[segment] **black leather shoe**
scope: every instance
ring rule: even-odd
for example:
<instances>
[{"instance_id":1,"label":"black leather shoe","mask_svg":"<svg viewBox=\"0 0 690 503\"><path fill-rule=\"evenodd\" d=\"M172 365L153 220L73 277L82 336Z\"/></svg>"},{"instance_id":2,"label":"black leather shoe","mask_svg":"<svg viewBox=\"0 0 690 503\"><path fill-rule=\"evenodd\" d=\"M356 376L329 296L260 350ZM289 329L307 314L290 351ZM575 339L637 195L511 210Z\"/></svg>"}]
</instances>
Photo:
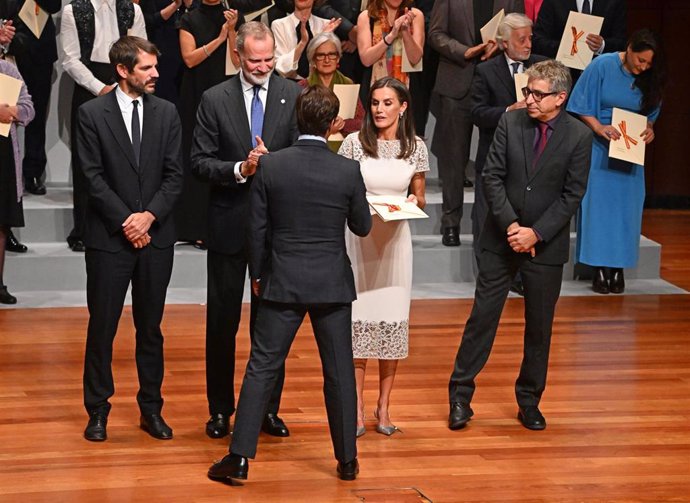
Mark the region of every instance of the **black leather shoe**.
<instances>
[{"instance_id":1,"label":"black leather shoe","mask_svg":"<svg viewBox=\"0 0 690 503\"><path fill-rule=\"evenodd\" d=\"M27 192L36 195L46 195L46 188L40 177L30 177L25 179L24 186Z\"/></svg>"},{"instance_id":2,"label":"black leather shoe","mask_svg":"<svg viewBox=\"0 0 690 503\"><path fill-rule=\"evenodd\" d=\"M604 268L597 268L596 267L592 285L592 289L595 293L606 294L610 293L609 283L606 277Z\"/></svg>"},{"instance_id":3,"label":"black leather shoe","mask_svg":"<svg viewBox=\"0 0 690 503\"><path fill-rule=\"evenodd\" d=\"M28 247L18 241L18 240L11 230L8 233L6 238L5 249L12 252L19 253L25 253L28 251Z\"/></svg>"},{"instance_id":4,"label":"black leather shoe","mask_svg":"<svg viewBox=\"0 0 690 503\"><path fill-rule=\"evenodd\" d=\"M168 440L173 438L173 430L169 427L161 416L157 414L148 414L140 417L140 428L145 431L155 438L163 440Z\"/></svg>"},{"instance_id":5,"label":"black leather shoe","mask_svg":"<svg viewBox=\"0 0 690 503\"><path fill-rule=\"evenodd\" d=\"M224 457L221 461L215 463L208 469L208 477L213 480L218 481L232 483L232 479L246 480L248 473L248 458L236 454L230 453Z\"/></svg>"},{"instance_id":6,"label":"black leather shoe","mask_svg":"<svg viewBox=\"0 0 690 503\"><path fill-rule=\"evenodd\" d=\"M473 415L473 411L468 404L456 402L451 403L448 423L450 430L457 430L463 428L470 420Z\"/></svg>"},{"instance_id":7,"label":"black leather shoe","mask_svg":"<svg viewBox=\"0 0 690 503\"><path fill-rule=\"evenodd\" d=\"M463 182L463 187L466 188L470 188L474 187L474 185L472 181L466 178L465 178Z\"/></svg>"},{"instance_id":8,"label":"black leather shoe","mask_svg":"<svg viewBox=\"0 0 690 503\"><path fill-rule=\"evenodd\" d=\"M517 416L518 419L525 428L532 430L544 430L546 427L546 420L539 410L537 406L520 407Z\"/></svg>"},{"instance_id":9,"label":"black leather shoe","mask_svg":"<svg viewBox=\"0 0 690 503\"><path fill-rule=\"evenodd\" d=\"M339 461L337 466L337 470L338 476L341 480L351 481L356 479L356 477L359 472L359 467L358 462L356 457L355 459L349 462L344 463Z\"/></svg>"},{"instance_id":10,"label":"black leather shoe","mask_svg":"<svg viewBox=\"0 0 690 503\"><path fill-rule=\"evenodd\" d=\"M290 435L289 431L287 427L281 418L276 415L278 414L267 413L262 424L261 430L266 433L273 436L280 437L287 437Z\"/></svg>"},{"instance_id":11,"label":"black leather shoe","mask_svg":"<svg viewBox=\"0 0 690 503\"><path fill-rule=\"evenodd\" d=\"M510 287L510 291L524 297L524 288L523 284L521 280L514 279Z\"/></svg>"},{"instance_id":12,"label":"black leather shoe","mask_svg":"<svg viewBox=\"0 0 690 503\"><path fill-rule=\"evenodd\" d=\"M95 413L90 416L87 426L84 431L84 438L90 441L96 442L105 441L107 438L107 433L106 429L107 423L107 416L99 413Z\"/></svg>"},{"instance_id":13,"label":"black leather shoe","mask_svg":"<svg viewBox=\"0 0 690 503\"><path fill-rule=\"evenodd\" d=\"M80 239L76 238L74 239L68 239L68 245L72 251L77 252L85 252L86 248L84 242Z\"/></svg>"},{"instance_id":14,"label":"black leather shoe","mask_svg":"<svg viewBox=\"0 0 690 503\"><path fill-rule=\"evenodd\" d=\"M616 294L620 294L624 292L625 288L625 283L623 269L619 268L611 269L611 276L609 284L609 288L610 292Z\"/></svg>"},{"instance_id":15,"label":"black leather shoe","mask_svg":"<svg viewBox=\"0 0 690 503\"><path fill-rule=\"evenodd\" d=\"M206 434L211 438L216 439L226 437L229 433L229 416L224 414L213 414L207 422L206 425Z\"/></svg>"},{"instance_id":16,"label":"black leather shoe","mask_svg":"<svg viewBox=\"0 0 690 503\"><path fill-rule=\"evenodd\" d=\"M0 286L0 303L10 305L16 304L17 302L17 298L10 294L8 291L6 286Z\"/></svg>"},{"instance_id":17,"label":"black leather shoe","mask_svg":"<svg viewBox=\"0 0 690 503\"><path fill-rule=\"evenodd\" d=\"M444 227L442 233L442 244L445 246L460 246L459 231L458 227Z\"/></svg>"}]
</instances>

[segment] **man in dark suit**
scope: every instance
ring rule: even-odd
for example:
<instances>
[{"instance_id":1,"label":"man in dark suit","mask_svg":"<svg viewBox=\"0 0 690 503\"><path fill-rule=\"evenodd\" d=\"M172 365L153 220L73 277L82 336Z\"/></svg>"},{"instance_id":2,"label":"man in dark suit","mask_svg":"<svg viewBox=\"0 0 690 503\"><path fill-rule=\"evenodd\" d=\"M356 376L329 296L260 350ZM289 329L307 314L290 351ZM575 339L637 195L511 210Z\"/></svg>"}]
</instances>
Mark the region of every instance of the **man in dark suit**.
<instances>
[{"instance_id":1,"label":"man in dark suit","mask_svg":"<svg viewBox=\"0 0 690 503\"><path fill-rule=\"evenodd\" d=\"M596 55L606 52L612 52L625 50L626 44L626 24L627 2L623 0L544 0L534 27L533 47L535 52L553 59L557 53L569 13L573 11L603 17L604 20L600 34L587 34L586 42L589 47Z\"/></svg>"},{"instance_id":2,"label":"man in dark suit","mask_svg":"<svg viewBox=\"0 0 690 503\"><path fill-rule=\"evenodd\" d=\"M351 303L356 297L354 278L345 247L345 223L358 237L367 235L371 227L371 218L358 162L346 159L329 151L326 140L334 126L339 106L338 98L323 85L305 89L297 101L297 117L301 135L293 147L262 157L252 189L250 222L251 240L251 274L254 289L261 292L262 302L259 307L250 357L241 390L230 453L209 469L208 476L214 480L247 479L248 458L254 458L264 410L295 335L307 313L310 317L323 365L325 402L339 477L344 480L355 480L358 470L356 447L356 398L351 329Z\"/></svg>"},{"instance_id":3,"label":"man in dark suit","mask_svg":"<svg viewBox=\"0 0 690 503\"><path fill-rule=\"evenodd\" d=\"M162 418L163 338L160 328L173 261L173 246L176 240L172 211L182 187L181 144L180 124L175 106L152 95L158 75L156 68L158 52L155 46L143 38L125 36L116 41L109 53L112 66L118 77L118 85L114 91L83 104L78 113L77 138L80 165L87 181L88 195L84 241L86 246L87 298L89 313L84 375L84 403L90 417L84 436L87 440L102 441L107 438L106 425L114 388L111 368L113 343L128 287L132 283L132 311L136 332L136 361L140 387L137 398L141 414L140 427L157 439L172 439L172 431Z\"/></svg>"},{"instance_id":4,"label":"man in dark suit","mask_svg":"<svg viewBox=\"0 0 690 503\"><path fill-rule=\"evenodd\" d=\"M546 58L531 53L532 22L527 16L517 13L511 13L506 16L499 27L498 42L503 55L477 65L472 84L472 121L479 129L480 134L475 163L475 180L480 181L483 167L499 120L505 112L526 107L524 97L516 95L515 84L515 75L522 73L534 63ZM472 211L472 229L474 250L477 257L480 255L479 238L488 210L488 206L481 182L475 185L475 199ZM515 288L520 290L516 283Z\"/></svg>"},{"instance_id":5,"label":"man in dark suit","mask_svg":"<svg viewBox=\"0 0 690 503\"><path fill-rule=\"evenodd\" d=\"M297 137L297 126L294 114L294 104L301 89L297 84L274 75L274 40L271 31L261 22L249 22L239 29L236 42L241 66L239 75L208 90L203 96L198 109L191 154L192 171L211 185L208 219L206 350L206 379L210 418L206 426L206 434L212 438L221 438L229 434L229 418L235 411L234 381L235 359L235 341L240 319L248 257L246 224L249 210L249 193L259 157L263 154L290 146ZM266 433L282 437L289 436L289 431L278 415L284 377L282 369L266 412L263 428ZM251 337L257 301L252 298L250 329Z\"/></svg>"},{"instance_id":6,"label":"man in dark suit","mask_svg":"<svg viewBox=\"0 0 690 503\"><path fill-rule=\"evenodd\" d=\"M434 91L439 96L437 120L431 149L438 159L439 176L442 182L442 243L447 246L460 246L459 227L462 216L464 195L463 191L464 173L469 160L470 144L473 126L471 115L471 95L470 90L476 64L489 58L495 54L498 45L493 42L482 43L480 29L497 13L504 8L506 13L525 11L522 0L436 0L432 10L429 32L429 45L440 54L440 58Z\"/></svg>"},{"instance_id":7,"label":"man in dark suit","mask_svg":"<svg viewBox=\"0 0 690 503\"><path fill-rule=\"evenodd\" d=\"M475 379L488 359L511 282L517 271L521 272L525 297L524 357L515 388L519 408L518 419L527 429L540 430L547 426L538 406L545 387L553 317L561 286L563 265L568 259L570 244L569 223L585 192L590 163L592 135L582 123L563 111L571 83L569 70L560 63L550 60L537 63L527 70L529 80L525 93L526 108L504 113L499 121L482 175L490 212L486 219L480 240L481 250L474 304L464 332L449 385L450 408L449 425L451 429L463 428L473 414L470 404L475 388Z\"/></svg>"}]
</instances>

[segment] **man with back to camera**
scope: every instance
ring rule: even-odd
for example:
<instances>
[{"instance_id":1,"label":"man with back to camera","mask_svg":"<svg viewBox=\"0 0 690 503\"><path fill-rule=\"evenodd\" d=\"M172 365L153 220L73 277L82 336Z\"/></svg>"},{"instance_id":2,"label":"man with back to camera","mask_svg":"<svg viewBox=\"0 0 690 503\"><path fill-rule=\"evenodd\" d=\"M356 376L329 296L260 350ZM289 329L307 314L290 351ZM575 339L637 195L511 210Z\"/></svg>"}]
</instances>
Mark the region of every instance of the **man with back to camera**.
<instances>
[{"instance_id":1,"label":"man with back to camera","mask_svg":"<svg viewBox=\"0 0 690 503\"><path fill-rule=\"evenodd\" d=\"M80 165L87 182L88 196L84 237L86 247L87 301L89 312L84 374L84 403L90 419L83 435L89 441L103 441L107 439L106 425L111 406L108 400L114 393L112 362L113 343L128 287L132 284L132 313L136 330L136 360L139 385L137 400L141 412L140 427L156 439L172 439L172 430L162 418L163 338L160 327L163 314L167 287L171 276L176 235L172 214L173 206L182 189L181 138L179 117L173 104L152 95L158 76L156 68L159 53L155 45L142 38L125 36L116 41L110 51L111 64L118 77L118 85L114 90L81 106L78 112L77 139Z\"/></svg>"},{"instance_id":2,"label":"man with back to camera","mask_svg":"<svg viewBox=\"0 0 690 503\"><path fill-rule=\"evenodd\" d=\"M371 227L371 217L358 162L341 157L329 150L326 141L337 117L339 102L334 93L323 86L313 86L304 90L297 101L297 118L301 136L292 147L261 157L251 194L250 235L252 288L261 297L249 361L245 372L229 454L209 468L208 475L212 480L228 482L247 479L249 458L254 458L264 410L295 336L306 314L310 317L323 367L325 400L332 442L337 460L337 474L343 480L354 480L358 472L356 444L356 397L351 328L352 301L356 298L354 278L345 247L345 225L358 236L367 236Z\"/></svg>"},{"instance_id":3,"label":"man with back to camera","mask_svg":"<svg viewBox=\"0 0 690 503\"><path fill-rule=\"evenodd\" d=\"M449 384L449 429L463 428L473 415L470 405L475 389L475 379L488 359L511 282L518 270L521 275L524 287L525 323L523 360L515 386L519 420L524 427L533 430L544 430L546 422L538 407L545 387L550 343L555 307L560 294L563 265L568 260L570 244L569 224L585 192L590 163L592 136L588 128L563 110L571 85L570 71L560 63L550 60L534 64L527 70L528 84L523 90L526 107L505 113L500 118L482 175L482 179L490 212L485 221L480 240L479 270L473 307L465 328Z\"/></svg>"}]
</instances>

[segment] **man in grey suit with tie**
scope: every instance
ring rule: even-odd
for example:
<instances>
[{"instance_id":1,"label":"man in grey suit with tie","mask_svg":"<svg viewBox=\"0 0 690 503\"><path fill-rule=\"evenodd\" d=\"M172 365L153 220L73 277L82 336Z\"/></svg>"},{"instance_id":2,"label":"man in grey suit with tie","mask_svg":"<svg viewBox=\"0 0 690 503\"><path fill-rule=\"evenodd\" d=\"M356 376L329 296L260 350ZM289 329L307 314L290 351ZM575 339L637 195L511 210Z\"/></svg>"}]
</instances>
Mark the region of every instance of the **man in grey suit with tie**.
<instances>
[{"instance_id":1,"label":"man in grey suit with tie","mask_svg":"<svg viewBox=\"0 0 690 503\"><path fill-rule=\"evenodd\" d=\"M106 425L114 388L111 366L113 345L128 286L132 284L132 311L136 332L136 360L139 383L137 400L141 413L140 426L153 437L164 440L172 438L172 430L162 418L163 338L160 327L173 263L173 247L177 237L171 211L182 190L181 137L179 117L173 104L152 95L158 75L156 68L158 49L144 38L125 36L114 43L109 53L111 64L118 77L118 85L115 90L82 105L78 112L77 137L79 164L87 181L88 195L84 237L89 317L84 368L84 403L90 418L83 436L89 441L103 441L107 439Z\"/></svg>"},{"instance_id":2,"label":"man in grey suit with tie","mask_svg":"<svg viewBox=\"0 0 690 503\"><path fill-rule=\"evenodd\" d=\"M290 146L298 136L294 105L301 89L296 83L274 75L274 38L269 28L258 22L248 22L239 29L236 44L241 66L239 75L206 91L198 108L191 153L192 170L203 180L210 182L211 188L208 214L207 269L206 366L207 397L211 416L206 425L206 434L212 438L221 438L229 434L229 418L235 411L234 382L236 334L239 326L248 260L247 229L250 190L259 158L266 153ZM284 375L284 367L280 372L264 418L263 431L274 436L286 437L290 432L278 415ZM250 337L258 299L252 297L250 324Z\"/></svg>"},{"instance_id":3,"label":"man in grey suit with tie","mask_svg":"<svg viewBox=\"0 0 690 503\"><path fill-rule=\"evenodd\" d=\"M312 324L323 366L325 401L339 478L354 481L358 471L356 444L356 398L351 330L351 303L356 297L354 278L345 247L345 225L357 236L366 236L371 229L371 217L359 163L332 153L325 142L333 128L340 104L333 92L322 86L306 88L297 100L297 117L301 134L294 146L262 157L252 189L250 222L251 240L251 274L254 290L261 298L250 355L240 395L235 426L229 454L210 468L208 475L212 480L227 481L247 479L248 459L255 456L263 412L296 333L308 312Z\"/></svg>"},{"instance_id":4,"label":"man in grey suit with tie","mask_svg":"<svg viewBox=\"0 0 690 503\"><path fill-rule=\"evenodd\" d=\"M592 136L584 125L563 110L571 85L570 71L560 63L551 60L537 63L527 70L529 81L523 92L527 107L504 113L500 118L482 175L482 180L490 211L485 221L480 240L481 249L474 304L464 332L449 384L450 413L449 428L463 428L473 415L470 405L475 389L475 379L488 359L512 279L519 270L524 284L525 323L523 360L515 386L519 420L524 427L533 430L544 430L546 422L538 407L545 388L553 318L561 287L563 266L568 259L570 244L569 224L585 192L590 164Z\"/></svg>"}]
</instances>

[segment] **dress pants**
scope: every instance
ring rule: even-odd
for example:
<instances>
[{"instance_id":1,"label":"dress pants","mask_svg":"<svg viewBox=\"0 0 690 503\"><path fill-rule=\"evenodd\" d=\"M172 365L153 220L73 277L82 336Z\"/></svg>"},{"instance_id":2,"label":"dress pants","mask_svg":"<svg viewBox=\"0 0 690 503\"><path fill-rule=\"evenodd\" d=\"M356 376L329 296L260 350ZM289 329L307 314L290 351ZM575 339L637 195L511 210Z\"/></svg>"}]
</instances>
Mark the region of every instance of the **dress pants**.
<instances>
[{"instance_id":1,"label":"dress pants","mask_svg":"<svg viewBox=\"0 0 690 503\"><path fill-rule=\"evenodd\" d=\"M53 62L39 62L31 61L26 58L18 58L18 68L24 80L34 105L35 113L34 119L25 127L23 169L24 178L39 178L43 176L47 162L45 146L46 140L46 123L51 91L51 83L53 68Z\"/></svg>"},{"instance_id":2,"label":"dress pants","mask_svg":"<svg viewBox=\"0 0 690 503\"><path fill-rule=\"evenodd\" d=\"M477 278L474 304L465 328L449 384L449 401L470 404L474 393L476 377L487 362L494 340L503 308L513 279L518 270L521 274L525 293L524 297L525 319L524 346L522 363L515 387L516 398L519 407L537 406L545 389L550 345L555 306L559 297L562 280L563 265L546 265L534 263L528 253L502 255L483 249L479 258L479 274Z\"/></svg>"},{"instance_id":3,"label":"dress pants","mask_svg":"<svg viewBox=\"0 0 690 503\"><path fill-rule=\"evenodd\" d=\"M173 261L173 246L159 249L150 244L139 250L129 247L115 253L87 248L85 256L87 276L87 302L89 313L83 384L84 388L84 403L88 413L98 412L107 415L111 406L108 400L115 392L111 365L114 340L128 287L131 281L132 289L132 311L136 334L136 349L135 354L139 385L137 400L142 414L159 414L163 405L161 390L164 370L163 347L163 337L160 327L163 314L167 289L171 276Z\"/></svg>"},{"instance_id":4,"label":"dress pants","mask_svg":"<svg viewBox=\"0 0 690 503\"><path fill-rule=\"evenodd\" d=\"M471 118L471 100L469 92L463 99L457 99L446 96L439 96L439 110L432 143L432 152L437 156L439 174L442 184L442 213L441 224L442 228L451 227L459 227L463 212L464 194L463 184L465 176L465 170L469 160L471 138L473 129L473 124Z\"/></svg>"},{"instance_id":5,"label":"dress pants","mask_svg":"<svg viewBox=\"0 0 690 503\"><path fill-rule=\"evenodd\" d=\"M221 414L231 416L235 411L235 399L234 386L236 339L241 316L242 301L247 270L247 257L244 251L231 255L207 250L207 282L206 349L206 377L207 397L210 415ZM284 364L281 368L269 401L266 413L278 414L284 379L285 369ZM250 338L253 337L257 308L261 301L252 294L250 318Z\"/></svg>"},{"instance_id":6,"label":"dress pants","mask_svg":"<svg viewBox=\"0 0 690 503\"><path fill-rule=\"evenodd\" d=\"M330 431L336 459L344 463L352 461L356 456L356 393L352 347L351 324L351 304L285 304L263 300L259 307L250 357L241 389L230 452L245 457L254 458L263 417L272 390L281 371L293 340L306 314L309 313L321 359L324 379L323 387Z\"/></svg>"}]
</instances>

